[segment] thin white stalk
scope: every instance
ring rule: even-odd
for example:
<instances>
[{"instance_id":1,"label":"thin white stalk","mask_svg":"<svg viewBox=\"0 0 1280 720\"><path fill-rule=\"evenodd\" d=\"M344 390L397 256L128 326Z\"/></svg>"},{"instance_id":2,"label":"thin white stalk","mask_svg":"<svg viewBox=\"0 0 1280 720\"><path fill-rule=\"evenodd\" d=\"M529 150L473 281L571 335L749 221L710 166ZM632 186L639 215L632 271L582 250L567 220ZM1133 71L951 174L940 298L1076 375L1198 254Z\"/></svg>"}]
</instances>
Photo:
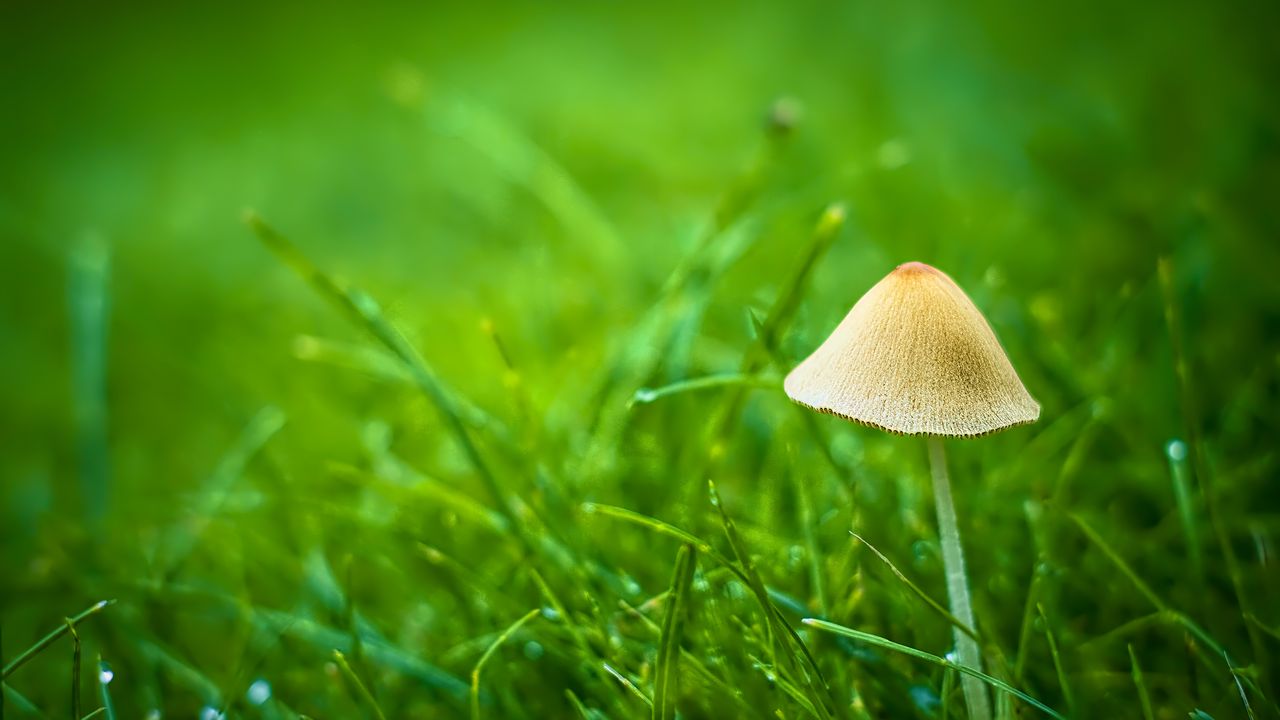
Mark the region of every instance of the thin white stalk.
<instances>
[{"instance_id":1,"label":"thin white stalk","mask_svg":"<svg viewBox=\"0 0 1280 720\"><path fill-rule=\"evenodd\" d=\"M928 443L931 471L951 614L970 628L977 628L974 619L963 554L950 485L944 448L941 439L930 437ZM991 709L989 697L983 683L976 677L963 675L962 683L969 719L974 720L991 720ZM976 641L958 628L952 627L958 663L975 671L982 671L981 653Z\"/></svg>"}]
</instances>

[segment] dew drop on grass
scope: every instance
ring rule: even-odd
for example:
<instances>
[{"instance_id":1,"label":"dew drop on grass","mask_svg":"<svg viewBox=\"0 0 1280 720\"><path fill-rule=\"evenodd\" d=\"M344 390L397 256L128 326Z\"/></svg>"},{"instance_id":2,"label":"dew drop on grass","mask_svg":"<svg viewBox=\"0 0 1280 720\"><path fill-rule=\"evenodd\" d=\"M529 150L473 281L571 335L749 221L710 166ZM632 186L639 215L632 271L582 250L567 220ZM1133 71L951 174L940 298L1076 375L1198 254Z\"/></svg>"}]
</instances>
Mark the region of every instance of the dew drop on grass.
<instances>
[{"instance_id":1,"label":"dew drop on grass","mask_svg":"<svg viewBox=\"0 0 1280 720\"><path fill-rule=\"evenodd\" d=\"M542 616L548 620L555 621L559 619L559 613L554 607L548 606L543 606L541 610Z\"/></svg>"},{"instance_id":2,"label":"dew drop on grass","mask_svg":"<svg viewBox=\"0 0 1280 720\"><path fill-rule=\"evenodd\" d=\"M640 388L635 391L632 401L638 404L643 404L653 402L657 397L657 393L655 390L648 388Z\"/></svg>"},{"instance_id":3,"label":"dew drop on grass","mask_svg":"<svg viewBox=\"0 0 1280 720\"><path fill-rule=\"evenodd\" d=\"M804 560L804 549L798 545L794 545L789 548L788 557L788 561L789 565L793 570L803 564Z\"/></svg>"},{"instance_id":4,"label":"dew drop on grass","mask_svg":"<svg viewBox=\"0 0 1280 720\"><path fill-rule=\"evenodd\" d=\"M200 711L199 720L225 720L225 716L218 709L211 706L206 706Z\"/></svg>"},{"instance_id":5,"label":"dew drop on grass","mask_svg":"<svg viewBox=\"0 0 1280 720\"><path fill-rule=\"evenodd\" d=\"M928 542L920 540L913 543L912 548L912 552L915 563L918 565L929 561L933 554Z\"/></svg>"},{"instance_id":6,"label":"dew drop on grass","mask_svg":"<svg viewBox=\"0 0 1280 720\"><path fill-rule=\"evenodd\" d=\"M107 685L111 683L114 678L114 672L107 663L102 662L100 667L99 678L100 684Z\"/></svg>"},{"instance_id":7,"label":"dew drop on grass","mask_svg":"<svg viewBox=\"0 0 1280 720\"><path fill-rule=\"evenodd\" d=\"M958 663L958 656L954 650L946 653L944 659L949 663L955 664Z\"/></svg>"},{"instance_id":8,"label":"dew drop on grass","mask_svg":"<svg viewBox=\"0 0 1280 720\"><path fill-rule=\"evenodd\" d=\"M544 655L544 649L540 643L530 640L524 646L523 651L526 658L530 660L538 660Z\"/></svg>"},{"instance_id":9,"label":"dew drop on grass","mask_svg":"<svg viewBox=\"0 0 1280 720\"><path fill-rule=\"evenodd\" d=\"M1184 442L1178 439L1173 439L1167 443L1166 452L1169 458L1175 462L1181 462L1187 458L1187 448Z\"/></svg>"},{"instance_id":10,"label":"dew drop on grass","mask_svg":"<svg viewBox=\"0 0 1280 720\"><path fill-rule=\"evenodd\" d=\"M246 696L249 702L256 706L262 705L270 699L272 694L271 688L268 682L261 678L254 681L247 690Z\"/></svg>"}]
</instances>

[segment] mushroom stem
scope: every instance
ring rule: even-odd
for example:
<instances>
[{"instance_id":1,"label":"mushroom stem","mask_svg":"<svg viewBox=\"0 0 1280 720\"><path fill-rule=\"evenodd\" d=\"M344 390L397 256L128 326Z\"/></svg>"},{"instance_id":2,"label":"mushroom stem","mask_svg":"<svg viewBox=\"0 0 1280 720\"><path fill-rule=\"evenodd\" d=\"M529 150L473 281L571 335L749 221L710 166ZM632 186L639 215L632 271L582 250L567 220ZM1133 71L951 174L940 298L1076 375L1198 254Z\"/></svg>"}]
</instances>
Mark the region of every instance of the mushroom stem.
<instances>
[{"instance_id":1,"label":"mushroom stem","mask_svg":"<svg viewBox=\"0 0 1280 720\"><path fill-rule=\"evenodd\" d=\"M927 441L950 608L951 612L960 622L973 629L975 625L964 559L950 485L944 448L940 438L930 436ZM962 675L962 683L969 719L974 720L991 720L990 701L982 681L970 675ZM952 627L958 664L976 671L982 671L981 654L976 640L956 627Z\"/></svg>"}]
</instances>

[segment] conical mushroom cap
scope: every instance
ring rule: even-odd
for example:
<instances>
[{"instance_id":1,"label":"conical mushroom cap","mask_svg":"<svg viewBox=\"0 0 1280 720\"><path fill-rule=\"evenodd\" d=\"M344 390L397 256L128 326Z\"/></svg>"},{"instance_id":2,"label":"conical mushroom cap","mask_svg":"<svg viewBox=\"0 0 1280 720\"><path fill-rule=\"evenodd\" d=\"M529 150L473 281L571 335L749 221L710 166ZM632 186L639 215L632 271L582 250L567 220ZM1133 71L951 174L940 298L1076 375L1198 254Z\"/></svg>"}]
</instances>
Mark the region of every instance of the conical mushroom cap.
<instances>
[{"instance_id":1,"label":"conical mushroom cap","mask_svg":"<svg viewBox=\"0 0 1280 720\"><path fill-rule=\"evenodd\" d=\"M1038 404L1027 392L985 318L966 295L946 274L920 262L901 264L860 299L825 342L787 376L783 385L789 397L804 406L892 432L944 436L977 436L1037 420L1041 411Z\"/></svg>"}]
</instances>

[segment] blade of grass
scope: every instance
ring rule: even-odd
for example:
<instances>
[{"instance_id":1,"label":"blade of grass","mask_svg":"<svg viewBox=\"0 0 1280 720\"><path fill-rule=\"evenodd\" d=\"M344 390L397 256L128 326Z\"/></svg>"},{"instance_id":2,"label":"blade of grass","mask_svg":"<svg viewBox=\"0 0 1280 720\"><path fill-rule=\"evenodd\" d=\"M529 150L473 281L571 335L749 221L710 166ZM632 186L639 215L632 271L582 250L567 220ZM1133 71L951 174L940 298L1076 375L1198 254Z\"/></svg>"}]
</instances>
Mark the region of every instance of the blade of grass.
<instances>
[{"instance_id":1,"label":"blade of grass","mask_svg":"<svg viewBox=\"0 0 1280 720\"><path fill-rule=\"evenodd\" d=\"M294 356L300 360L329 365L334 367L357 371L380 381L417 387L413 375L397 357L387 350L354 343L342 342L310 335L303 334L295 337L292 347ZM472 429L483 431L509 451L518 451L519 447L509 426L497 417L446 386L464 422Z\"/></svg>"},{"instance_id":2,"label":"blade of grass","mask_svg":"<svg viewBox=\"0 0 1280 720\"><path fill-rule=\"evenodd\" d=\"M563 226L584 253L615 273L626 246L618 232L571 173L529 137L497 113L476 103L456 98L443 102L435 101L427 116L447 133L464 140L489 159L508 181L523 188L544 205ZM600 277L610 276L610 272L603 272Z\"/></svg>"},{"instance_id":3,"label":"blade of grass","mask_svg":"<svg viewBox=\"0 0 1280 720\"><path fill-rule=\"evenodd\" d=\"M1034 698L1003 681L989 675L949 661L944 658L887 639L876 635L855 630L836 624L814 618L806 618L801 622L814 628L904 654L929 662L945 669L952 670L972 676L986 683L992 687L1012 695L1058 720L1066 720L1063 716Z\"/></svg>"},{"instance_id":4,"label":"blade of grass","mask_svg":"<svg viewBox=\"0 0 1280 720\"><path fill-rule=\"evenodd\" d=\"M609 505L588 502L581 505L583 512L589 514L598 513L646 527L694 546L698 551L707 554L719 563L732 567L730 561L717 553L709 543L673 525L628 509Z\"/></svg>"},{"instance_id":5,"label":"blade of grass","mask_svg":"<svg viewBox=\"0 0 1280 720\"><path fill-rule=\"evenodd\" d=\"M748 654L748 658L751 662L753 668L762 674L770 684L780 689L802 710L806 716L820 717L820 711L816 708L805 690L798 687L784 675L779 673L776 664Z\"/></svg>"},{"instance_id":6,"label":"blade of grass","mask_svg":"<svg viewBox=\"0 0 1280 720\"><path fill-rule=\"evenodd\" d=\"M775 347L793 319L813 272L842 230L848 217L847 207L842 203L837 202L829 205L824 209L813 229L809 245L800 264L794 271L762 323L758 333L757 343L750 348L744 360L744 372L756 369L767 360L767 353L761 354L761 350Z\"/></svg>"},{"instance_id":7,"label":"blade of grass","mask_svg":"<svg viewBox=\"0 0 1280 720\"><path fill-rule=\"evenodd\" d=\"M333 659L349 683L355 688L359 698L373 713L378 720L386 720L386 717L373 695L354 671L341 651L335 649L332 653Z\"/></svg>"},{"instance_id":8,"label":"blade of grass","mask_svg":"<svg viewBox=\"0 0 1280 720\"><path fill-rule=\"evenodd\" d=\"M6 665L0 678L7 678L23 665L70 630L84 621L115 602L115 600L105 600L96 603L80 613L68 619L65 623L49 633L26 650L21 653Z\"/></svg>"},{"instance_id":9,"label":"blade of grass","mask_svg":"<svg viewBox=\"0 0 1280 720\"><path fill-rule=\"evenodd\" d=\"M81 499L84 515L90 524L101 523L110 501L110 490L108 432L107 373L109 309L110 250L104 239L91 232L76 245L69 258L68 301L70 313L72 378L75 426L80 473Z\"/></svg>"},{"instance_id":10,"label":"blade of grass","mask_svg":"<svg viewBox=\"0 0 1280 720\"><path fill-rule=\"evenodd\" d=\"M1226 568L1240 613L1246 615L1254 611L1245 590L1243 575L1218 504L1220 488L1203 434L1203 421L1196 395L1191 363L1187 357L1180 304L1178 300L1176 270L1171 256L1164 256L1157 259L1157 269L1179 394L1179 404L1188 440L1185 456L1197 482L1198 490ZM1268 650L1252 625L1246 623L1245 629L1249 639L1255 662L1264 665L1270 664ZM1262 684L1270 691L1273 685L1270 674L1262 676Z\"/></svg>"},{"instance_id":11,"label":"blade of grass","mask_svg":"<svg viewBox=\"0 0 1280 720\"><path fill-rule=\"evenodd\" d=\"M851 535L866 546L890 569L893 574L932 609L943 617L952 625L976 641L981 642L979 635L971 628L966 625L929 596L903 573L880 551L856 532L850 531Z\"/></svg>"},{"instance_id":12,"label":"blade of grass","mask_svg":"<svg viewBox=\"0 0 1280 720\"><path fill-rule=\"evenodd\" d=\"M73 718L79 718L81 714L81 698L80 681L81 659L81 644L73 622L70 618L65 618L65 623L73 645L73 650L71 672L71 712Z\"/></svg>"},{"instance_id":13,"label":"blade of grass","mask_svg":"<svg viewBox=\"0 0 1280 720\"><path fill-rule=\"evenodd\" d=\"M580 717L584 720L595 720L595 716L582 702L572 690L565 688L565 695Z\"/></svg>"},{"instance_id":14,"label":"blade of grass","mask_svg":"<svg viewBox=\"0 0 1280 720\"><path fill-rule=\"evenodd\" d=\"M1062 662L1058 646L1042 604L1037 603L1036 607L1050 651L1051 657L1062 693L1068 709L1069 714L1074 715L1075 713L1073 697Z\"/></svg>"},{"instance_id":15,"label":"blade of grass","mask_svg":"<svg viewBox=\"0 0 1280 720\"><path fill-rule=\"evenodd\" d=\"M637 685L624 675L614 668L607 662L602 662L601 665L604 671L616 680L627 690L632 694L640 699L652 710L653 706L653 702Z\"/></svg>"},{"instance_id":16,"label":"blade of grass","mask_svg":"<svg viewBox=\"0 0 1280 720\"><path fill-rule=\"evenodd\" d=\"M705 230L668 276L656 300L629 334L615 346L595 394L594 415L588 424L593 434L581 466L593 476L598 468L606 468L625 426L628 415L627 399L661 364L664 351L682 326L696 319L717 282L736 258L754 238L755 232L746 232L749 225L747 214L777 163L791 133L769 131L753 164L732 183L719 201Z\"/></svg>"},{"instance_id":17,"label":"blade of grass","mask_svg":"<svg viewBox=\"0 0 1280 720\"><path fill-rule=\"evenodd\" d=\"M687 613L686 607L696 568L696 551L693 545L685 544L679 550L669 593L667 598L668 608L662 627L658 650L653 697L653 708L652 719L657 720L673 720L676 716L677 685L680 644L683 633L683 626Z\"/></svg>"},{"instance_id":18,"label":"blade of grass","mask_svg":"<svg viewBox=\"0 0 1280 720\"><path fill-rule=\"evenodd\" d=\"M822 556L818 543L808 480L798 472L792 472L797 496L798 513L804 539L809 571L812 595L816 597L819 610L823 616L830 616L830 611L827 599L825 576L822 566ZM793 468L799 465L793 462Z\"/></svg>"},{"instance_id":19,"label":"blade of grass","mask_svg":"<svg viewBox=\"0 0 1280 720\"><path fill-rule=\"evenodd\" d=\"M594 503L583 503L583 510L588 513L599 512L604 515L624 520L653 530L688 543L727 569L741 582L756 592L751 575L737 564L719 553L707 542L671 524L624 508ZM772 593L760 582L760 592L756 595L764 610L766 623L770 631L782 630L781 634L791 638L798 646L807 663L816 676L821 680L821 674L809 649L790 626L772 600ZM732 536L737 539L735 529ZM728 520L726 515L722 520Z\"/></svg>"},{"instance_id":20,"label":"blade of grass","mask_svg":"<svg viewBox=\"0 0 1280 720\"><path fill-rule=\"evenodd\" d=\"M481 656L471 671L470 680L470 703L472 720L477 720L481 719L480 706L480 686L481 672L491 657L501 645L522 627L540 613L540 608L534 608L506 628L488 647Z\"/></svg>"},{"instance_id":21,"label":"blade of grass","mask_svg":"<svg viewBox=\"0 0 1280 720\"><path fill-rule=\"evenodd\" d=\"M1159 597L1136 573L1120 555L1081 516L1069 512L1068 517L1079 527L1082 532L1135 586L1138 590L1158 610L1154 617L1160 621L1180 627L1192 638L1198 641L1218 655L1225 655L1226 649L1212 637L1198 624L1185 614L1172 608ZM1203 653L1196 651L1195 654L1209 671L1221 677L1222 671L1217 662L1211 662ZM1250 680L1246 679L1250 687L1265 698L1265 693ZM1188 647L1195 649L1194 643L1189 642ZM1146 619L1140 618L1138 622Z\"/></svg>"},{"instance_id":22,"label":"blade of grass","mask_svg":"<svg viewBox=\"0 0 1280 720\"><path fill-rule=\"evenodd\" d=\"M422 682L428 686L442 691L452 699L462 700L467 696L468 685L462 680L407 651L387 642L366 637L363 641L365 656L372 662L397 671ZM350 650L350 636L347 632L323 625L311 619L280 611L260 609L252 609L253 622L308 643L317 648Z\"/></svg>"},{"instance_id":23,"label":"blade of grass","mask_svg":"<svg viewBox=\"0 0 1280 720\"><path fill-rule=\"evenodd\" d=\"M1125 560L1079 515L1072 513L1067 515L1079 527L1082 532L1117 568L1152 605L1159 611L1165 611L1170 610L1163 601L1137 574Z\"/></svg>"},{"instance_id":24,"label":"blade of grass","mask_svg":"<svg viewBox=\"0 0 1280 720\"><path fill-rule=\"evenodd\" d=\"M217 515L237 481L242 477L249 463L283 427L286 421L283 412L272 405L263 408L251 419L233 445L222 458L215 469L200 487L191 507L189 519L175 525L169 532L163 546L164 552L159 563L159 577L169 579L194 549L213 518Z\"/></svg>"},{"instance_id":25,"label":"blade of grass","mask_svg":"<svg viewBox=\"0 0 1280 720\"><path fill-rule=\"evenodd\" d=\"M1023 681L1027 655L1027 650L1032 628L1035 608L1039 603L1039 595L1041 587L1042 575L1034 568L1033 575L1024 604L1024 610L1020 627L1016 658L1014 665L1013 677L1015 682L1019 684ZM1037 561L1037 567L1041 564Z\"/></svg>"},{"instance_id":26,"label":"blade of grass","mask_svg":"<svg viewBox=\"0 0 1280 720\"><path fill-rule=\"evenodd\" d=\"M780 338L790 324L814 269L839 234L847 217L847 212L843 204L833 203L824 210L813 230L806 255L782 290L766 318L759 320L751 314L755 332L755 342L744 352L739 369L741 375L755 375L772 359ZM685 472L692 477L708 477L723 449L746 400L746 387L739 386L721 403L713 409L701 431L701 441L690 445L692 455L682 465L688 468ZM689 484L684 501L687 506L695 506L695 494L702 490L697 484ZM830 457L827 445L822 444L825 453Z\"/></svg>"},{"instance_id":27,"label":"blade of grass","mask_svg":"<svg viewBox=\"0 0 1280 720\"><path fill-rule=\"evenodd\" d=\"M647 404L672 395L724 387L740 386L744 387L781 388L781 378L771 375L759 375L740 373L728 373L684 380L657 388L638 388L629 402L630 407L640 404Z\"/></svg>"},{"instance_id":28,"label":"blade of grass","mask_svg":"<svg viewBox=\"0 0 1280 720\"><path fill-rule=\"evenodd\" d=\"M753 715L760 715L759 709L745 703L739 690L733 687L723 679L713 673L700 658L684 648L680 648L680 655L683 665L689 668L709 686L717 689L736 705L739 718ZM620 605L632 616L640 619L653 634L660 638L662 628L639 609L626 603L626 600L619 600ZM715 571L704 573L704 578L709 578ZM652 600L645 603L646 607ZM668 594L664 592L661 598Z\"/></svg>"},{"instance_id":29,"label":"blade of grass","mask_svg":"<svg viewBox=\"0 0 1280 720\"><path fill-rule=\"evenodd\" d=\"M116 720L116 714L113 700L108 687L114 675L108 664L99 657L98 666L99 671L98 676L100 695L106 720Z\"/></svg>"},{"instance_id":30,"label":"blade of grass","mask_svg":"<svg viewBox=\"0 0 1280 720\"><path fill-rule=\"evenodd\" d=\"M1256 717L1248 698L1247 694L1236 669L1231 662L1230 657L1223 651L1223 658L1234 681L1242 703L1245 709L1249 720L1256 720Z\"/></svg>"},{"instance_id":31,"label":"blade of grass","mask_svg":"<svg viewBox=\"0 0 1280 720\"><path fill-rule=\"evenodd\" d=\"M1137 657L1132 644L1127 645L1129 655L1131 662L1131 670L1134 683L1138 693L1140 705L1142 709L1144 720L1154 720L1154 714L1149 693L1146 686L1144 676L1139 664Z\"/></svg>"},{"instance_id":32,"label":"blade of grass","mask_svg":"<svg viewBox=\"0 0 1280 720\"><path fill-rule=\"evenodd\" d=\"M829 688L808 647L785 619L771 599L732 521L723 505L713 482L708 482L708 491L713 505L719 513L725 534L750 588L762 610L770 633L770 645L774 655L773 662L776 667L780 656L785 664L780 666L796 670L803 681L807 695L819 718L831 717L831 710L828 703ZM791 650L792 644L799 650L799 659ZM842 708L838 703L832 702L831 707ZM782 652L778 652L780 644Z\"/></svg>"},{"instance_id":33,"label":"blade of grass","mask_svg":"<svg viewBox=\"0 0 1280 720\"><path fill-rule=\"evenodd\" d=\"M253 211L245 214L245 221L261 242L282 262L308 283L322 296L345 311L349 317L366 330L404 364L415 384L430 400L500 512L515 530L522 527L519 517L493 471L484 459L462 420L461 414L452 393L446 390L435 371L422 356L384 315L380 306L372 297L331 277L314 264L291 240L269 225ZM531 551L535 546L522 531L516 535Z\"/></svg>"},{"instance_id":34,"label":"blade of grass","mask_svg":"<svg viewBox=\"0 0 1280 720\"><path fill-rule=\"evenodd\" d=\"M1203 583L1204 575L1200 536L1196 513L1191 501L1191 475L1187 455L1186 444L1176 439L1168 442L1165 448L1175 503L1185 539L1192 572L1197 583Z\"/></svg>"},{"instance_id":35,"label":"blade of grass","mask_svg":"<svg viewBox=\"0 0 1280 720\"><path fill-rule=\"evenodd\" d=\"M30 700L6 683L0 683L0 693L11 702L14 708L26 716L46 719L48 716L44 713L33 703Z\"/></svg>"}]
</instances>

